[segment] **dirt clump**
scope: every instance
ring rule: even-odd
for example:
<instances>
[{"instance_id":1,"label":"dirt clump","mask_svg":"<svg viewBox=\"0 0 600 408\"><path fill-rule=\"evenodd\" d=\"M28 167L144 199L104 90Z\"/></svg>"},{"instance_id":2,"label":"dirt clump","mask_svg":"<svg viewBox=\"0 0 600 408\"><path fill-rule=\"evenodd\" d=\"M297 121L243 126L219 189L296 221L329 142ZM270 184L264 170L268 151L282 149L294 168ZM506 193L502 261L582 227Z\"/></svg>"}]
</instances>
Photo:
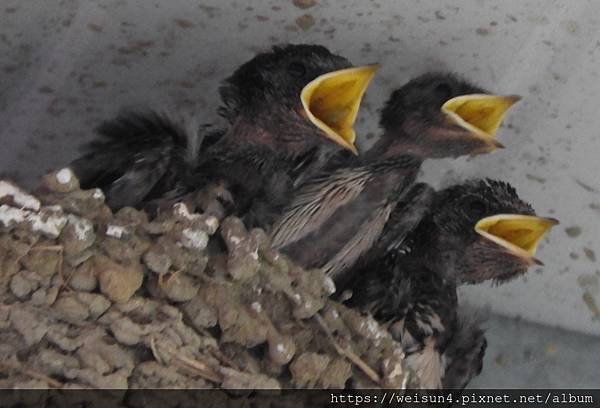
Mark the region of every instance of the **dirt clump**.
<instances>
[{"instance_id":1,"label":"dirt clump","mask_svg":"<svg viewBox=\"0 0 600 408\"><path fill-rule=\"evenodd\" d=\"M213 215L192 213L182 202L152 221L141 211L127 207L114 214L106 207L101 190L81 190L71 170L65 169L46 175L33 196L12 184L0 181L0 388L31 387L62 388L170 388L277 389L281 388L406 387L411 376L404 364L401 345L392 339L385 327L329 298L335 290L332 281L319 270L304 270L270 247L269 237L261 229L248 230L237 217L217 218Z\"/></svg>"}]
</instances>

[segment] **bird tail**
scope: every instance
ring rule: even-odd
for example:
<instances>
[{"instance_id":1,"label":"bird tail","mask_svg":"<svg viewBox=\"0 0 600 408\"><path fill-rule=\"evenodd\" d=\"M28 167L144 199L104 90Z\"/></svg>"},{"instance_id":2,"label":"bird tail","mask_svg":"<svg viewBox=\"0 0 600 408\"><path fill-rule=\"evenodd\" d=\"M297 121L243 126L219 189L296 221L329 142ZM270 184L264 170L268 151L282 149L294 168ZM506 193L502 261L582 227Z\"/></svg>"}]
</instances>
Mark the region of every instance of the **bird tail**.
<instances>
[{"instance_id":1,"label":"bird tail","mask_svg":"<svg viewBox=\"0 0 600 408\"><path fill-rule=\"evenodd\" d=\"M472 312L466 312L464 309L459 311L458 320L456 330L445 351L444 356L447 364L443 381L443 388L461 390L467 386L471 379L480 374L483 366L483 361L487 344L485 332L482 326L484 318Z\"/></svg>"},{"instance_id":2,"label":"bird tail","mask_svg":"<svg viewBox=\"0 0 600 408\"><path fill-rule=\"evenodd\" d=\"M184 184L189 180L203 143L202 136L208 134L205 130L190 132L165 115L152 111L132 111L128 110L120 113L113 119L103 122L97 129L98 138L85 146L83 155L71 163L71 167L80 181L83 188L102 188L107 198L107 203L113 210L127 206L140 207L146 202L172 191L185 188ZM216 138L211 133L209 139Z\"/></svg>"}]
</instances>

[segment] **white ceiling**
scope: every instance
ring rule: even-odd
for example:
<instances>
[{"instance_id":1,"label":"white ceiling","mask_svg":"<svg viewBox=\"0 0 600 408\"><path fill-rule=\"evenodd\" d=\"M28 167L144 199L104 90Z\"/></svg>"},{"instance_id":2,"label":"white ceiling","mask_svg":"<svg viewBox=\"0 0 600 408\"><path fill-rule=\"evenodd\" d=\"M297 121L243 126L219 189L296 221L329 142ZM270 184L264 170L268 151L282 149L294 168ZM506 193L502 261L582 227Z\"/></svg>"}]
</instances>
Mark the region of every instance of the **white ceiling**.
<instances>
[{"instance_id":1,"label":"white ceiling","mask_svg":"<svg viewBox=\"0 0 600 408\"><path fill-rule=\"evenodd\" d=\"M0 16L0 171L29 184L48 169L63 165L76 156L76 147L93 136L91 128L123 106L149 105L186 116L195 115L208 122L215 119L218 83L238 64L274 43L295 42L320 43L360 64L378 61L383 65L360 116L359 138L378 134L375 124L377 109L392 89L426 70L453 70L496 92L521 94L524 98L512 112L498 137L508 148L488 156L427 164L426 179L436 183L457 180L466 176L487 176L509 180L539 212L562 220L540 249L539 256L547 266L532 271L524 278L498 288L470 287L463 291L472 303L491 307L492 311L600 335L600 163L600 85L598 68L600 3L580 0L430 1L346 1L318 0L313 7L301 9L290 0L271 1L121 0L2 0Z\"/></svg>"}]
</instances>

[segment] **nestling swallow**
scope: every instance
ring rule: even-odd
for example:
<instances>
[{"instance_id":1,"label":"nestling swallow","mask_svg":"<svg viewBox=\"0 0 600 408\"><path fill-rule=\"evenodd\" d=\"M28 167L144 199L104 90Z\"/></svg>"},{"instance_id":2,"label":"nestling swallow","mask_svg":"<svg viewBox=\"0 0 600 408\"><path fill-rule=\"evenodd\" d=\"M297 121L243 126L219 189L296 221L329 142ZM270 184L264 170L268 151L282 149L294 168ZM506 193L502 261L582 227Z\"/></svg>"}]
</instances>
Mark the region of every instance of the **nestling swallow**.
<instances>
[{"instance_id":1,"label":"nestling swallow","mask_svg":"<svg viewBox=\"0 0 600 408\"><path fill-rule=\"evenodd\" d=\"M329 157L342 147L356 154L354 124L363 94L377 69L376 65L352 67L348 60L333 54L322 46L308 45L290 45L283 47L274 47L272 52L263 54L243 65L221 87L222 106L220 112L232 125L225 135L207 151L205 158L196 173L226 180L229 189L236 199L236 214L245 214L245 221L251 225L263 225L269 222L266 217L279 212L288 201L294 185L316 173L326 164Z\"/></svg>"},{"instance_id":2,"label":"nestling swallow","mask_svg":"<svg viewBox=\"0 0 600 408\"><path fill-rule=\"evenodd\" d=\"M428 211L412 232L397 231L395 224L388 222L382 235L385 239L375 245L378 253L362 260L348 273L356 278L344 288L354 291L349 304L371 314L381 322L388 322L391 334L402 343L409 364L419 376L423 388L439 388L443 386L465 387L471 377L479 372L485 344L483 333L476 325L461 324L457 314L457 286L464 283L504 282L524 274L530 266L539 263L535 257L537 247L542 238L558 221L536 216L530 205L519 198L514 188L503 182L485 179L465 182L435 193ZM447 370L453 370L452 377L443 375Z\"/></svg>"},{"instance_id":3,"label":"nestling swallow","mask_svg":"<svg viewBox=\"0 0 600 408\"><path fill-rule=\"evenodd\" d=\"M519 98L492 95L452 75L446 74L426 74L409 82L391 95L382 112L380 123L384 133L370 150L347 166L310 180L295 193L294 199L272 229L273 243L303 267L322 268L335 280L375 243L399 200L418 201L422 198L410 196L415 192L408 189L413 183L424 160L430 158L454 157L487 153L501 146L495 138L495 134L507 110Z\"/></svg>"},{"instance_id":4,"label":"nestling swallow","mask_svg":"<svg viewBox=\"0 0 600 408\"><path fill-rule=\"evenodd\" d=\"M125 113L101 125L98 132L100 137L89 145L86 154L72 165L78 177L82 177L84 187L104 187L109 205L115 209L124 206L142 207L152 197L162 192L185 190L196 191L211 181L225 181L236 196L237 213L248 211L255 199L277 202L278 193L297 178L310 173L327 161L327 156L341 147L356 152L353 126L363 94L376 70L376 66L354 67L344 58L333 54L323 47L312 45L287 45L256 56L238 68L232 76L225 80L221 90L222 105L218 112L229 121L229 128L222 132L201 132L201 137L195 138L165 116L154 113Z\"/></svg>"}]
</instances>

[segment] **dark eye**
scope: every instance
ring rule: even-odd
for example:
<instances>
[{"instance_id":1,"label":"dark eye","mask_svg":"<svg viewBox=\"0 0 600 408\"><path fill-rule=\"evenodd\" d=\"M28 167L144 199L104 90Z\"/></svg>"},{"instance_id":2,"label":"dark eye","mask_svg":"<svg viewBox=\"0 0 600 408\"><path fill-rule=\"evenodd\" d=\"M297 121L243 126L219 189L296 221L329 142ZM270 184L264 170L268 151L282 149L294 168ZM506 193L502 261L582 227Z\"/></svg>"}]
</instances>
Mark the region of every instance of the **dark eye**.
<instances>
[{"instance_id":1,"label":"dark eye","mask_svg":"<svg viewBox=\"0 0 600 408\"><path fill-rule=\"evenodd\" d=\"M288 65L287 69L288 73L294 77L299 78L303 77L306 73L306 69L304 65L302 63L298 62L293 62Z\"/></svg>"},{"instance_id":2,"label":"dark eye","mask_svg":"<svg viewBox=\"0 0 600 408\"><path fill-rule=\"evenodd\" d=\"M442 82L436 85L434 89L434 92L442 98L447 99L452 95L452 88L448 83Z\"/></svg>"},{"instance_id":3,"label":"dark eye","mask_svg":"<svg viewBox=\"0 0 600 408\"><path fill-rule=\"evenodd\" d=\"M482 215L487 212L487 207L485 203L481 200L479 199L473 199L469 201L468 206L469 212L474 215Z\"/></svg>"}]
</instances>

